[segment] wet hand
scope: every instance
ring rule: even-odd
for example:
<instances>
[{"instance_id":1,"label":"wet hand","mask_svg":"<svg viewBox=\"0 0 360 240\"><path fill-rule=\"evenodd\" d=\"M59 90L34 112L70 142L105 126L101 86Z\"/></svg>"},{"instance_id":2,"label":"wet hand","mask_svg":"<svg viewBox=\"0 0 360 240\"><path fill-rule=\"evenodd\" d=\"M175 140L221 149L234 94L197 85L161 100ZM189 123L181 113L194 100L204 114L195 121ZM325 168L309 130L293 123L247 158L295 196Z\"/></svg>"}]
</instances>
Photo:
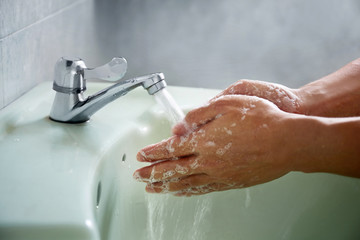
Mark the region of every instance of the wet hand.
<instances>
[{"instance_id":1,"label":"wet hand","mask_svg":"<svg viewBox=\"0 0 360 240\"><path fill-rule=\"evenodd\" d=\"M134 174L135 179L147 183L146 190L155 193L165 193L170 192L180 196L189 196L212 192L246 187L270 181L286 174L291 170L292 163L285 158L282 150L284 129L282 125L282 120L287 114L270 102L256 97L234 95L219 97L213 100L206 106L194 110L187 114L184 121L174 127L173 131L175 135L161 142L144 148L136 155L139 161L152 163L151 165L137 170Z\"/></svg>"},{"instance_id":2,"label":"wet hand","mask_svg":"<svg viewBox=\"0 0 360 240\"><path fill-rule=\"evenodd\" d=\"M299 90L289 88L285 86L278 84L271 83L255 80L248 80L244 79L238 81L230 86L219 94L213 100L219 97L227 95L239 95L256 96L267 100L273 103L280 109L287 112L292 113L299 113L303 114L304 112L302 104L303 102L298 91Z\"/></svg>"}]
</instances>

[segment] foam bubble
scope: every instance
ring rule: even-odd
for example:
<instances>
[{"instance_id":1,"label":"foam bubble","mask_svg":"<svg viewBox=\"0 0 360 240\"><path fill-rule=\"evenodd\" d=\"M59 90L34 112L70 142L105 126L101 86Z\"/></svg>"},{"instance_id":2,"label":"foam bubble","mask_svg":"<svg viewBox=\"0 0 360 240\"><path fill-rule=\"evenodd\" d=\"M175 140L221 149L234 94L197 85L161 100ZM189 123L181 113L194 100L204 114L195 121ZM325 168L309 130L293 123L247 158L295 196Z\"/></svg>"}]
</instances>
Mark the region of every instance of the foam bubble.
<instances>
[{"instance_id":1,"label":"foam bubble","mask_svg":"<svg viewBox=\"0 0 360 240\"><path fill-rule=\"evenodd\" d=\"M223 148L219 148L218 150L217 148L216 154L220 156L221 156L226 152Z\"/></svg>"},{"instance_id":2,"label":"foam bubble","mask_svg":"<svg viewBox=\"0 0 360 240\"><path fill-rule=\"evenodd\" d=\"M168 171L163 173L163 179L171 177L174 175L175 175L176 172L172 170L170 170Z\"/></svg>"},{"instance_id":3,"label":"foam bubble","mask_svg":"<svg viewBox=\"0 0 360 240\"><path fill-rule=\"evenodd\" d=\"M243 107L244 108L240 108L240 112L244 115L246 115L246 113L251 109L247 108Z\"/></svg>"},{"instance_id":4,"label":"foam bubble","mask_svg":"<svg viewBox=\"0 0 360 240\"><path fill-rule=\"evenodd\" d=\"M152 184L152 182L157 182L155 178L155 172L156 174L155 165L152 169L149 179L149 180Z\"/></svg>"},{"instance_id":5,"label":"foam bubble","mask_svg":"<svg viewBox=\"0 0 360 240\"><path fill-rule=\"evenodd\" d=\"M184 174L188 173L189 169L178 164L177 164L175 168L175 170L177 173Z\"/></svg>"},{"instance_id":6,"label":"foam bubble","mask_svg":"<svg viewBox=\"0 0 360 240\"><path fill-rule=\"evenodd\" d=\"M180 147L184 145L184 143L188 140L188 136L182 136L180 137L180 141L179 145Z\"/></svg>"},{"instance_id":7,"label":"foam bubble","mask_svg":"<svg viewBox=\"0 0 360 240\"><path fill-rule=\"evenodd\" d=\"M232 131L225 127L224 128L225 132L229 135L232 135Z\"/></svg>"},{"instance_id":8,"label":"foam bubble","mask_svg":"<svg viewBox=\"0 0 360 240\"><path fill-rule=\"evenodd\" d=\"M232 145L232 142L229 142L228 144L224 146L224 149L229 150Z\"/></svg>"},{"instance_id":9,"label":"foam bubble","mask_svg":"<svg viewBox=\"0 0 360 240\"><path fill-rule=\"evenodd\" d=\"M193 194L203 194L208 193L212 190L208 185L205 185L201 186L193 187L176 192L175 194L185 195L189 196Z\"/></svg>"},{"instance_id":10,"label":"foam bubble","mask_svg":"<svg viewBox=\"0 0 360 240\"><path fill-rule=\"evenodd\" d=\"M230 142L227 144L222 148L217 149L216 154L220 156L224 155L226 151L230 149L232 145L232 143Z\"/></svg>"},{"instance_id":11,"label":"foam bubble","mask_svg":"<svg viewBox=\"0 0 360 240\"><path fill-rule=\"evenodd\" d=\"M192 137L190 141L189 140L189 144L193 147L192 151L195 151L195 149L198 145L197 136L196 134L192 134Z\"/></svg>"},{"instance_id":12,"label":"foam bubble","mask_svg":"<svg viewBox=\"0 0 360 240\"><path fill-rule=\"evenodd\" d=\"M205 146L209 147L213 147L217 145L212 141L209 141L205 143Z\"/></svg>"},{"instance_id":13,"label":"foam bubble","mask_svg":"<svg viewBox=\"0 0 360 240\"><path fill-rule=\"evenodd\" d=\"M146 159L147 158L155 158L154 154L147 154L142 150L139 152L142 157Z\"/></svg>"},{"instance_id":14,"label":"foam bubble","mask_svg":"<svg viewBox=\"0 0 360 240\"><path fill-rule=\"evenodd\" d=\"M173 153L175 150L172 146L173 143L175 139L173 138L169 141L171 142L168 142L167 146L166 144L166 149L167 149L169 153Z\"/></svg>"},{"instance_id":15,"label":"foam bubble","mask_svg":"<svg viewBox=\"0 0 360 240\"><path fill-rule=\"evenodd\" d=\"M206 133L204 129L200 129L198 132L198 134L202 136L203 137L205 137Z\"/></svg>"},{"instance_id":16,"label":"foam bubble","mask_svg":"<svg viewBox=\"0 0 360 240\"><path fill-rule=\"evenodd\" d=\"M217 114L215 117L215 119L217 119L223 116L221 115L223 114Z\"/></svg>"},{"instance_id":17,"label":"foam bubble","mask_svg":"<svg viewBox=\"0 0 360 240\"><path fill-rule=\"evenodd\" d=\"M199 163L197 158L196 158L193 163L190 164L190 168L193 169L195 169L199 167Z\"/></svg>"}]
</instances>

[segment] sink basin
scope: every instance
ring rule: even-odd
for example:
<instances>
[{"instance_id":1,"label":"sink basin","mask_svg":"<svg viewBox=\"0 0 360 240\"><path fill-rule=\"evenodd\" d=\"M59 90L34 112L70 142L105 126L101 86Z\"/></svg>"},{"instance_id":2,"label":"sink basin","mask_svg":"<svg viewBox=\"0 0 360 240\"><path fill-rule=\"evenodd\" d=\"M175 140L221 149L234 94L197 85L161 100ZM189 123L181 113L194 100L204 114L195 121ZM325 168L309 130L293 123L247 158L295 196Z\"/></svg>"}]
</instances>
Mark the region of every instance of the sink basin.
<instances>
[{"instance_id":1,"label":"sink basin","mask_svg":"<svg viewBox=\"0 0 360 240\"><path fill-rule=\"evenodd\" d=\"M272 182L245 189L214 193L198 197L180 198L165 194L149 194L144 191L145 184L134 181L132 175L136 169L145 165L136 161L135 156L142 147L159 141L170 136L170 125L164 112L144 90L139 88L110 104L95 114L89 122L81 124L65 124L49 121L48 116L54 96L50 81L40 85L6 108L0 111L0 194L0 239L157 239L194 239L199 240L226 239L360 239L360 180L329 174L314 174L292 173ZM175 87L167 88L183 109L190 109L203 103L219 91L215 90ZM92 93L109 85L105 83L90 83L87 91Z\"/></svg>"}]
</instances>

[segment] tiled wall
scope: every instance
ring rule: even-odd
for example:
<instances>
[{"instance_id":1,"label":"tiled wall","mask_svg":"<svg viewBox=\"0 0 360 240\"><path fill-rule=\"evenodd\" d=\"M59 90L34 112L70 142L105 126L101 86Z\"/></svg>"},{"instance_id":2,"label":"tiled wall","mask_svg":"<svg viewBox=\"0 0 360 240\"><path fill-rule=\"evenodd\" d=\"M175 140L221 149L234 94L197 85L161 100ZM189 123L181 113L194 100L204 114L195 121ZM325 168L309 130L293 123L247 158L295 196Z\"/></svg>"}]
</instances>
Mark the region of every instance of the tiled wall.
<instances>
[{"instance_id":1,"label":"tiled wall","mask_svg":"<svg viewBox=\"0 0 360 240\"><path fill-rule=\"evenodd\" d=\"M281 83L291 87L298 87L331 72L353 59L360 57L360 0L322 0L310 1L296 0L292 1L242 0L113 0L0 0L0 108L5 106L41 81L52 80L53 65L59 57L69 55L82 57L89 66L96 66L109 60L114 56L122 56L127 58L129 65L127 77L159 71L164 72L169 84L195 87L224 88L240 78L258 79Z\"/></svg>"},{"instance_id":2,"label":"tiled wall","mask_svg":"<svg viewBox=\"0 0 360 240\"><path fill-rule=\"evenodd\" d=\"M94 26L94 3L90 0L29 0L25 1L21 0L0 0L0 54L0 108L6 106L27 91L40 82L47 80L52 80L53 68L56 61L60 56L69 55L81 56L89 59L89 63L98 58L96 56L98 51L96 42Z\"/></svg>"}]
</instances>

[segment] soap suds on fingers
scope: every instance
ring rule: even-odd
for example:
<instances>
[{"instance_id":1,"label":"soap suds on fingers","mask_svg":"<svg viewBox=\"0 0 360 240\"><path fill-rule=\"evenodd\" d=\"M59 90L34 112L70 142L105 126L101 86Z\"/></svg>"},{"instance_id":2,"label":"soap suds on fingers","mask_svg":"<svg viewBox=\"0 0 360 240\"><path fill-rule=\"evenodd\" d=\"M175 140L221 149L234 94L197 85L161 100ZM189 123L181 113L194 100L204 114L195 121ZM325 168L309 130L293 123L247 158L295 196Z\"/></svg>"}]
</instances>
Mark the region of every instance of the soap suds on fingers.
<instances>
[{"instance_id":1,"label":"soap suds on fingers","mask_svg":"<svg viewBox=\"0 0 360 240\"><path fill-rule=\"evenodd\" d=\"M219 148L216 150L216 154L219 156L220 156L224 155L227 151L228 150L231 148L232 144L230 141L229 143L224 146L223 148Z\"/></svg>"}]
</instances>

